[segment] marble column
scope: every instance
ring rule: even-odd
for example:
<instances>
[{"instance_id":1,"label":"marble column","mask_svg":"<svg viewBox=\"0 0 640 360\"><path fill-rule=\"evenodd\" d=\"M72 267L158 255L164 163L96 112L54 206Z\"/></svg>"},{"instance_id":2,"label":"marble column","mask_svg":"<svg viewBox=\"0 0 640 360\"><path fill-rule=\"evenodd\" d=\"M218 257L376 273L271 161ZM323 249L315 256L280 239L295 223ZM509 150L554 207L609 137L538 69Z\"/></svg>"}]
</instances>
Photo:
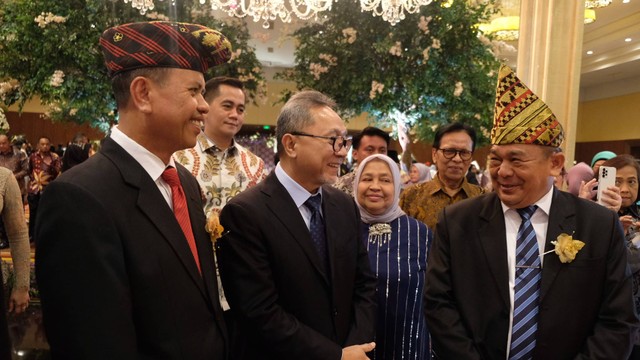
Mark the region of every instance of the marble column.
<instances>
[{"instance_id":1,"label":"marble column","mask_svg":"<svg viewBox=\"0 0 640 360\"><path fill-rule=\"evenodd\" d=\"M565 129L565 139L562 146L567 159L566 163L569 168L574 160L580 83L584 19L584 1L572 0L521 0L517 68L517 75L549 106Z\"/></svg>"}]
</instances>

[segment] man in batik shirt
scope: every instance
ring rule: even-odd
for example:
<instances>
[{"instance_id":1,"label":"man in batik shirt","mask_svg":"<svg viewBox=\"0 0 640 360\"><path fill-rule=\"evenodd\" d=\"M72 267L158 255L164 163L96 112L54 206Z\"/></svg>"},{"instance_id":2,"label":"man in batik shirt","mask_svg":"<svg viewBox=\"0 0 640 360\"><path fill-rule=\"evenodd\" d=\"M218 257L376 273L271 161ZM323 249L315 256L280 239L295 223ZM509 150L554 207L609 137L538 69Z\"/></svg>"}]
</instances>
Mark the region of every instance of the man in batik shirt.
<instances>
[{"instance_id":1,"label":"man in batik shirt","mask_svg":"<svg viewBox=\"0 0 640 360\"><path fill-rule=\"evenodd\" d=\"M39 201L42 193L50 182L51 182L61 173L61 159L57 154L50 151L51 147L50 139L46 137L40 137L38 144L37 151L33 152L29 158L29 169L30 179L27 198L29 206L29 232L30 240L33 241L32 237L37 215Z\"/></svg>"},{"instance_id":2,"label":"man in batik shirt","mask_svg":"<svg viewBox=\"0 0 640 360\"><path fill-rule=\"evenodd\" d=\"M238 79L226 77L217 77L207 81L205 89L205 99L211 108L205 117L204 128L198 137L195 148L179 151L174 154L174 159L189 169L199 182L203 194L205 214L209 217L213 211L218 214L227 202L241 192L263 180L267 174L263 160L236 142L233 138L240 130L243 125L246 99L242 82ZM221 306L225 311L229 309L219 281Z\"/></svg>"}]
</instances>

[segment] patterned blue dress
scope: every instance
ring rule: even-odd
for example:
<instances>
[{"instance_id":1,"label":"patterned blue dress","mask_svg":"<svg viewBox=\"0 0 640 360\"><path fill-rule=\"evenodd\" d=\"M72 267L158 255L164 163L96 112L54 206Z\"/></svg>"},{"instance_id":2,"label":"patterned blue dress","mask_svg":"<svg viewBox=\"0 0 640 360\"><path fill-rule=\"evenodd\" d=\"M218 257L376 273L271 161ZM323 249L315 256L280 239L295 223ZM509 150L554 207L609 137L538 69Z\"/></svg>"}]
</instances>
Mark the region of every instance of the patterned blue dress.
<instances>
[{"instance_id":1,"label":"patterned blue dress","mask_svg":"<svg viewBox=\"0 0 640 360\"><path fill-rule=\"evenodd\" d=\"M371 268L378 280L377 290L378 316L376 339L376 347L371 358L372 360L430 359L430 341L424 313L423 296L428 249L432 238L432 233L426 225L411 217L404 215L387 224L362 224L363 241L367 243Z\"/></svg>"}]
</instances>

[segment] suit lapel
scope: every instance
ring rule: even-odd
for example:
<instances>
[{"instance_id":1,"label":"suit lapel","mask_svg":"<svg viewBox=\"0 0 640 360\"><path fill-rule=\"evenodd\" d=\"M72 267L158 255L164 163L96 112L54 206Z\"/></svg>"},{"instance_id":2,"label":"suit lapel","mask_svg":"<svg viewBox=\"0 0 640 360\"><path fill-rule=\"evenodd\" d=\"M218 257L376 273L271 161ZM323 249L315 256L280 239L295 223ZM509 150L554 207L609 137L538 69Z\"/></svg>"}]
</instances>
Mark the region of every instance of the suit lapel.
<instances>
[{"instance_id":1,"label":"suit lapel","mask_svg":"<svg viewBox=\"0 0 640 360\"><path fill-rule=\"evenodd\" d=\"M575 215L574 209L570 205L564 194L555 188L551 204L544 253L555 249L555 245L550 242L555 241L562 232L570 235L576 230ZM544 256L541 290L541 296L540 301L542 302L552 285L562 265L558 256L552 252Z\"/></svg>"},{"instance_id":2,"label":"suit lapel","mask_svg":"<svg viewBox=\"0 0 640 360\"><path fill-rule=\"evenodd\" d=\"M328 285L328 279L322 269L321 260L314 246L308 229L300 213L293 200L285 188L278 180L273 171L264 181L264 187L261 192L270 198L265 202L269 209L288 231L291 236L302 249L309 261L315 269L323 278ZM325 203L326 199L323 199L323 207L324 217L327 213ZM325 232L329 238L328 230L325 226ZM325 216L325 225L327 219Z\"/></svg>"},{"instance_id":3,"label":"suit lapel","mask_svg":"<svg viewBox=\"0 0 640 360\"><path fill-rule=\"evenodd\" d=\"M488 265L497 287L502 300L508 308L510 305L508 267L505 228L504 216L501 208L500 202L495 194L491 194L486 197L483 202L483 206L479 214L481 225L478 231L481 245Z\"/></svg>"},{"instance_id":4,"label":"suit lapel","mask_svg":"<svg viewBox=\"0 0 640 360\"><path fill-rule=\"evenodd\" d=\"M202 280L183 232L174 215L152 179L139 163L110 138L106 138L101 152L112 161L120 171L125 183L138 190L138 199L137 204L139 208L154 225L173 249L194 282L206 298L206 295ZM189 211L191 215L193 211L190 205Z\"/></svg>"}]
</instances>

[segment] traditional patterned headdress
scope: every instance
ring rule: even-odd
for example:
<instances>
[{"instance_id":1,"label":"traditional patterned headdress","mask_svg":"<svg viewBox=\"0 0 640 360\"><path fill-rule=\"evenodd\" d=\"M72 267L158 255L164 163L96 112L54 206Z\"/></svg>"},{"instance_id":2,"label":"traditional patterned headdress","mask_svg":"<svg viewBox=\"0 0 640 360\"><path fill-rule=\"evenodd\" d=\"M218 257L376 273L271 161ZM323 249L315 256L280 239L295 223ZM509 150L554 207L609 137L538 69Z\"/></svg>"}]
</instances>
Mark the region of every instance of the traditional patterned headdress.
<instances>
[{"instance_id":1,"label":"traditional patterned headdress","mask_svg":"<svg viewBox=\"0 0 640 360\"><path fill-rule=\"evenodd\" d=\"M564 137L562 126L548 106L523 83L508 66L502 65L499 70L494 113L494 124L491 134L491 143L496 145L511 144L530 144L559 147Z\"/></svg>"},{"instance_id":2,"label":"traditional patterned headdress","mask_svg":"<svg viewBox=\"0 0 640 360\"><path fill-rule=\"evenodd\" d=\"M148 22L131 23L117 26L105 30L101 37L100 42L110 77L124 71L147 67L166 67L188 69L204 73L210 67L228 62L231 57L231 45L227 38L219 32L201 25L175 22L154 21Z\"/></svg>"}]
</instances>

